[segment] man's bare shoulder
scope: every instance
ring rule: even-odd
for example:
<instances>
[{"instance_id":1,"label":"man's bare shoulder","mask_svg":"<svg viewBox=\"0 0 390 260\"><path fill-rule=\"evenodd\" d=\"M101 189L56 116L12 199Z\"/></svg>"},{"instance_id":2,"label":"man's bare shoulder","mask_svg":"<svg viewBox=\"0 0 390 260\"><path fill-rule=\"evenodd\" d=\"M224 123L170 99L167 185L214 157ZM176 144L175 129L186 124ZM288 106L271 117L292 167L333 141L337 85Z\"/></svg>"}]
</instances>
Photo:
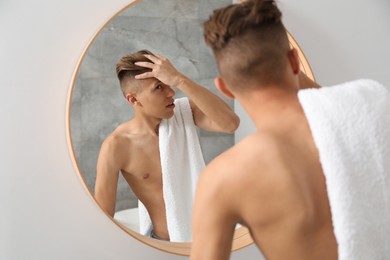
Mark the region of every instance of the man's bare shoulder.
<instances>
[{"instance_id":1,"label":"man's bare shoulder","mask_svg":"<svg viewBox=\"0 0 390 260\"><path fill-rule=\"evenodd\" d=\"M269 159L276 159L280 150L280 142L276 136L269 132L257 132L247 137L237 144L214 159L207 167L205 172L209 175L212 175L216 178L221 178L225 179L229 177L235 178L236 175L244 175L250 173L244 170L254 165L257 166L266 166L272 161ZM231 173L233 174L226 175L226 173Z\"/></svg>"},{"instance_id":2,"label":"man's bare shoulder","mask_svg":"<svg viewBox=\"0 0 390 260\"><path fill-rule=\"evenodd\" d=\"M109 134L103 142L102 147L102 149L106 150L115 151L120 151L130 146L134 137L131 133L130 128L131 130L131 124L129 124L129 121L118 126L114 131Z\"/></svg>"},{"instance_id":3,"label":"man's bare shoulder","mask_svg":"<svg viewBox=\"0 0 390 260\"><path fill-rule=\"evenodd\" d=\"M276 137L271 133L254 133L214 159L205 169L200 178L199 187L200 192L209 192L211 196L218 194L222 194L231 203L241 196L236 195L241 194L250 188L255 186L260 188L267 185L268 181L270 167L275 164L275 158L277 161L279 147Z\"/></svg>"}]
</instances>

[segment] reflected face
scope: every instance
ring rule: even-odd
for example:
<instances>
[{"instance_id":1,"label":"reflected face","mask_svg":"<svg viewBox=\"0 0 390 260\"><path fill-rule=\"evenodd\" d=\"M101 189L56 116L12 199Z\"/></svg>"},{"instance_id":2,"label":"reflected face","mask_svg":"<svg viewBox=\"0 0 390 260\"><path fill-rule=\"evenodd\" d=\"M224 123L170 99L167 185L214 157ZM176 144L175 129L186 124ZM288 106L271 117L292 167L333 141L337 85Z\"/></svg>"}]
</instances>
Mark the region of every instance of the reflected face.
<instances>
[{"instance_id":1,"label":"reflected face","mask_svg":"<svg viewBox=\"0 0 390 260\"><path fill-rule=\"evenodd\" d=\"M135 95L137 102L134 107L138 111L148 116L163 119L167 119L172 117L174 113L174 108L175 106L174 101L175 91L169 86L154 78L145 79L140 82L141 86L141 91Z\"/></svg>"}]
</instances>

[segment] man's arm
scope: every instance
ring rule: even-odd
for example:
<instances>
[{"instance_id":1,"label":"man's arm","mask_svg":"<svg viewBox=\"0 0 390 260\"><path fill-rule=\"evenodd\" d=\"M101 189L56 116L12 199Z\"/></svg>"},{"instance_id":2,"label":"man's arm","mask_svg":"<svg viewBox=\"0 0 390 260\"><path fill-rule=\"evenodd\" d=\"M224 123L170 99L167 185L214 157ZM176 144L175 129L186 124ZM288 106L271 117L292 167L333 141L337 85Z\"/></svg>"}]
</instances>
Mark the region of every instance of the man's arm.
<instances>
[{"instance_id":1,"label":"man's arm","mask_svg":"<svg viewBox=\"0 0 390 260\"><path fill-rule=\"evenodd\" d=\"M218 169L210 165L206 169L201 175L198 183L194 205L193 213L192 234L191 260L216 259L223 260L229 258L231 252L232 244L235 228L237 221L233 213L235 207L230 199L231 191L227 185L230 185L214 175L218 173Z\"/></svg>"},{"instance_id":2,"label":"man's arm","mask_svg":"<svg viewBox=\"0 0 390 260\"><path fill-rule=\"evenodd\" d=\"M110 137L106 139L101 148L97 164L97 173L95 185L95 198L104 211L113 217L115 213L116 197L117 186L119 175L120 168L118 162L118 148L115 144L116 140Z\"/></svg>"},{"instance_id":3,"label":"man's arm","mask_svg":"<svg viewBox=\"0 0 390 260\"><path fill-rule=\"evenodd\" d=\"M153 77L170 86L175 86L186 94L189 98L194 117L194 121L197 126L203 129L210 131L232 133L238 128L239 122L239 118L223 100L205 88L197 84L181 73L177 71L167 58L161 56L156 54L155 56L145 54L145 56L153 62L137 62L136 65L153 69L152 71L136 76L137 79L143 79Z\"/></svg>"},{"instance_id":4,"label":"man's arm","mask_svg":"<svg viewBox=\"0 0 390 260\"><path fill-rule=\"evenodd\" d=\"M299 81L300 89L313 88L320 88L320 85L319 85L314 81L307 76L303 71L300 71L299 77Z\"/></svg>"}]
</instances>

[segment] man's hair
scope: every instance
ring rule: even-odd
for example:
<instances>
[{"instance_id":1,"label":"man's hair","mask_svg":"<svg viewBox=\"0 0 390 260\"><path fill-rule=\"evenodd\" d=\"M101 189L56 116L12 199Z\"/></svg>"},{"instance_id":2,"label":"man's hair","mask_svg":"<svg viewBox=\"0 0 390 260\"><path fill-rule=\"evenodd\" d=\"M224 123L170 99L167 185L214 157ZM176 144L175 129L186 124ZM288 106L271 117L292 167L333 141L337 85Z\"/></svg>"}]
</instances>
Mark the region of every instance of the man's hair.
<instances>
[{"instance_id":1,"label":"man's hair","mask_svg":"<svg viewBox=\"0 0 390 260\"><path fill-rule=\"evenodd\" d=\"M219 70L222 76L229 86L242 90L242 87L249 83L257 83L252 85L262 85L272 83L282 83L285 67L290 48L285 28L281 20L282 15L274 0L248 0L238 4L233 4L220 9L216 10L204 24L204 35L206 43L213 51L216 58Z\"/></svg>"},{"instance_id":2,"label":"man's hair","mask_svg":"<svg viewBox=\"0 0 390 260\"><path fill-rule=\"evenodd\" d=\"M140 91L141 89L140 85L135 78L135 76L146 72L150 72L151 69L135 65L134 63L139 62L152 62L143 55L148 54L153 55L153 53L147 50L141 50L135 53L126 55L120 59L116 66L116 73L119 80L122 91L125 97L128 92L132 92L136 93Z\"/></svg>"}]
</instances>

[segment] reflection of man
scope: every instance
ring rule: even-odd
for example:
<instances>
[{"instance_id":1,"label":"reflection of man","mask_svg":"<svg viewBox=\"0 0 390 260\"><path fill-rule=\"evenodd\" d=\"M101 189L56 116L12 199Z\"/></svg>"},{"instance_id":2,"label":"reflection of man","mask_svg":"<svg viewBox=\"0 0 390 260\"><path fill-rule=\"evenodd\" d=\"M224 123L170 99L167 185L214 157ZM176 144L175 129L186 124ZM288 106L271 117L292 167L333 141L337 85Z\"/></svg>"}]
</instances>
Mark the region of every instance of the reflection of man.
<instances>
[{"instance_id":1,"label":"reflection of man","mask_svg":"<svg viewBox=\"0 0 390 260\"><path fill-rule=\"evenodd\" d=\"M240 4L229 6L216 11L205 24L205 36L207 44L212 48L222 77L216 79L216 84L220 91L229 97L236 98L256 125L257 131L229 150L218 157L208 165L199 180L193 215L193 234L192 259L228 259L236 223L240 223L248 227L255 242L261 249L267 259L337 259L337 245L333 231L330 209L323 172L318 157L318 152L314 143L308 123L297 96L301 81L311 82L300 73L299 62L296 49L290 49L285 29L281 21L281 14L273 0L249 0Z\"/></svg>"},{"instance_id":2,"label":"reflection of man","mask_svg":"<svg viewBox=\"0 0 390 260\"><path fill-rule=\"evenodd\" d=\"M95 187L95 198L101 206L109 215L113 216L115 211L116 192L119 172L123 175L135 194L145 206L150 216L153 228L151 236L169 241L169 235L167 227L166 212L163 196L162 181L162 173L159 152L159 125L161 121L172 117L174 113L174 98L175 92L171 87L176 86L189 97L195 125L205 130L231 133L238 127L239 119L226 103L206 89L196 84L175 69L167 59L159 55L144 51L139 52L123 57L117 65L117 75L119 79L121 88L126 99L133 108L135 115L133 119L118 126L106 139L102 145L97 166L97 175Z\"/></svg>"}]
</instances>

